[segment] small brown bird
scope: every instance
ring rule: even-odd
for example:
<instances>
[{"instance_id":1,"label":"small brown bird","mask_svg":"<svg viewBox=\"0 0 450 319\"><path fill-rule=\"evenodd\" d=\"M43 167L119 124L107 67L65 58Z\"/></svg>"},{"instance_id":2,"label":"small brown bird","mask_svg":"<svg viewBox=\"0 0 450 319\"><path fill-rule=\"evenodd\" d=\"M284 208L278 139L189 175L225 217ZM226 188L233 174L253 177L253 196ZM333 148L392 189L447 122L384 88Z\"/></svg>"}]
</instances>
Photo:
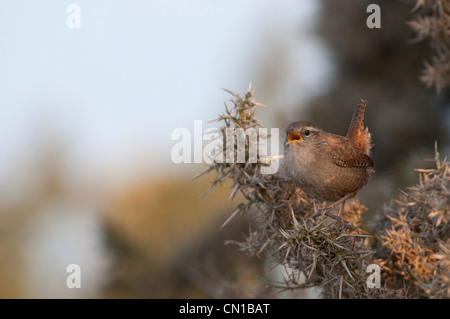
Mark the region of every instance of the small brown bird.
<instances>
[{"instance_id":1,"label":"small brown bird","mask_svg":"<svg viewBox=\"0 0 450 319\"><path fill-rule=\"evenodd\" d=\"M287 135L284 147L284 157L288 173L304 192L316 199L333 203L323 210L315 214L323 213L338 220L342 223L342 219L328 213L337 205L342 204L338 214L343 210L346 200L355 196L360 189L367 183L370 176L373 172L373 161L368 154L372 146L371 137L368 128L364 128L363 122L366 105L366 101L361 99L354 112L347 135L345 137L326 132L309 122L301 121L291 123L286 130Z\"/></svg>"}]
</instances>

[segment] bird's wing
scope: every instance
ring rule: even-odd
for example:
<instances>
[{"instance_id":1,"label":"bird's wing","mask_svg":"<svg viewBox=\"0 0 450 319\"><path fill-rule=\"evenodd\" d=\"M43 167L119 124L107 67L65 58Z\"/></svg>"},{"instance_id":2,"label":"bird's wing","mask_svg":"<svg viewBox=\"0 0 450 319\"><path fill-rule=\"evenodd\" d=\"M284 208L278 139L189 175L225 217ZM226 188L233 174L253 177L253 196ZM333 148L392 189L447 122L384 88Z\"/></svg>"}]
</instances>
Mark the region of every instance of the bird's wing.
<instances>
[{"instance_id":1,"label":"bird's wing","mask_svg":"<svg viewBox=\"0 0 450 319\"><path fill-rule=\"evenodd\" d=\"M364 117L367 101L362 99L361 99L356 108L353 114L349 129L346 137L352 140L358 148L362 150L366 153L368 153L372 146L371 139L371 135L368 130L368 128L364 128L364 122L363 124Z\"/></svg>"},{"instance_id":2,"label":"bird's wing","mask_svg":"<svg viewBox=\"0 0 450 319\"><path fill-rule=\"evenodd\" d=\"M338 146L334 146L330 151L332 162L337 165L342 167L355 168L366 168L373 167L374 164L372 159L365 153L361 149L345 147L345 144L341 144Z\"/></svg>"},{"instance_id":3,"label":"bird's wing","mask_svg":"<svg viewBox=\"0 0 450 319\"><path fill-rule=\"evenodd\" d=\"M363 153L362 153L357 156L348 156L348 154L345 155L347 156L332 155L332 161L337 165L343 167L355 168L359 167L364 168L373 167L373 160L367 155Z\"/></svg>"}]
</instances>

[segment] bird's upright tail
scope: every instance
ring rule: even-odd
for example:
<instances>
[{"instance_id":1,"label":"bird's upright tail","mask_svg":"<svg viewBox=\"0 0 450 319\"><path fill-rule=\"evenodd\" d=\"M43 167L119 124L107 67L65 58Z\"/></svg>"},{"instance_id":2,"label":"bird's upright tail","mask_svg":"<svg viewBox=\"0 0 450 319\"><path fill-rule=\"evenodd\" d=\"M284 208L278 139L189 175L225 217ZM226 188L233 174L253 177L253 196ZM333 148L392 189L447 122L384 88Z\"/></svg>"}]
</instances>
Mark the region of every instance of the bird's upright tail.
<instances>
[{"instance_id":1,"label":"bird's upright tail","mask_svg":"<svg viewBox=\"0 0 450 319\"><path fill-rule=\"evenodd\" d=\"M363 124L364 117L367 101L363 99L361 99L356 108L353 115L349 128L348 132L346 137L352 139L356 143L357 147L364 151L367 155L372 147L371 138L371 134L369 133L368 128L364 128L364 122Z\"/></svg>"}]
</instances>

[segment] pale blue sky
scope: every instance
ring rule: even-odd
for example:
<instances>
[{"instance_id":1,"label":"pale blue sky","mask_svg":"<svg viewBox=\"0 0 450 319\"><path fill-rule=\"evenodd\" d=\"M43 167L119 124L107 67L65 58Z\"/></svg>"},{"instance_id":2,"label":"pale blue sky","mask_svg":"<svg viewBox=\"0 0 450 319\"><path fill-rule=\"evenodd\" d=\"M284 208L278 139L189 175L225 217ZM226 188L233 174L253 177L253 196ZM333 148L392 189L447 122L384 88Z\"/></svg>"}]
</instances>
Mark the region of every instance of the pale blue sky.
<instances>
[{"instance_id":1,"label":"pale blue sky","mask_svg":"<svg viewBox=\"0 0 450 319\"><path fill-rule=\"evenodd\" d=\"M37 152L43 141L54 139L64 142L68 157L68 165L72 174L89 176L93 179L108 179L115 175L137 174L146 166L155 171L170 159L170 132L177 127L192 128L194 119L210 120L222 111L223 101L230 97L219 88L224 87L242 93L255 78L261 65L256 60L267 48L269 36L279 36L292 50L289 63L295 70L286 74L286 87L295 95L289 96L282 95L276 102L280 105L312 92L315 82L324 80L327 68L313 69L312 65L323 65L323 53L315 40L309 35L314 13L317 9L315 1L284 0L280 1L238 0L160 1L117 1L111 0L81 1L36 1L2 1L0 5L0 86L2 90L0 98L0 177L9 176ZM67 5L77 3L81 9L81 29L70 29L66 27Z\"/></svg>"},{"instance_id":2,"label":"pale blue sky","mask_svg":"<svg viewBox=\"0 0 450 319\"><path fill-rule=\"evenodd\" d=\"M324 87L330 77L331 61L312 32L317 0L243 0L177 0L140 1L110 0L42 0L16 1L0 1L0 180L0 197L3 205L8 201L21 203L26 194L39 188L39 156L43 155L45 143L61 143L64 156L64 172L73 183L74 193L68 198L58 198L44 206L35 219L29 220L21 238L24 242L23 258L25 265L22 284L28 297L58 297L94 296L103 279L108 276L108 255L100 239L102 225L96 213L101 210L97 198L105 188L123 184L116 182L156 173L177 173L187 167L170 163L171 133L177 127L193 128L194 119L210 120L223 111L223 102L230 97L221 87L243 94L252 80L258 96L270 96L270 107L276 110L294 104L317 93L317 87ZM259 90L258 76L275 65L279 70L282 84L275 93L265 94ZM74 262L83 266L84 290L68 290L64 285L66 264ZM69 29L66 24L67 8L73 2L81 7L81 29ZM265 56L276 59L271 65L262 65Z\"/></svg>"}]
</instances>

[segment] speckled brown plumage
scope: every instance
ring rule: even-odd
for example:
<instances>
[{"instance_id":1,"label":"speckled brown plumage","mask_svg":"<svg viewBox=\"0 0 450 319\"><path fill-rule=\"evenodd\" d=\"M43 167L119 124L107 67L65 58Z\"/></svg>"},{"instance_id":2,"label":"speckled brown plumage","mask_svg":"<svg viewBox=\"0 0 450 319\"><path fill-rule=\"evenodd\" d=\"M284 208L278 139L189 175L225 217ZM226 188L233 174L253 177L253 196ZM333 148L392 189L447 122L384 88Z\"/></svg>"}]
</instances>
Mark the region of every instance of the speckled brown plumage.
<instances>
[{"instance_id":1,"label":"speckled brown plumage","mask_svg":"<svg viewBox=\"0 0 450 319\"><path fill-rule=\"evenodd\" d=\"M372 145L371 140L371 135L363 123L366 101L361 100L355 110L346 137L326 132L309 122L301 121L291 123L286 130L287 135L285 143L284 157L288 173L303 191L315 198L322 201L334 202L329 208L333 207L340 203L345 203L346 199L353 197L368 181L373 171L374 164L369 154Z\"/></svg>"}]
</instances>

